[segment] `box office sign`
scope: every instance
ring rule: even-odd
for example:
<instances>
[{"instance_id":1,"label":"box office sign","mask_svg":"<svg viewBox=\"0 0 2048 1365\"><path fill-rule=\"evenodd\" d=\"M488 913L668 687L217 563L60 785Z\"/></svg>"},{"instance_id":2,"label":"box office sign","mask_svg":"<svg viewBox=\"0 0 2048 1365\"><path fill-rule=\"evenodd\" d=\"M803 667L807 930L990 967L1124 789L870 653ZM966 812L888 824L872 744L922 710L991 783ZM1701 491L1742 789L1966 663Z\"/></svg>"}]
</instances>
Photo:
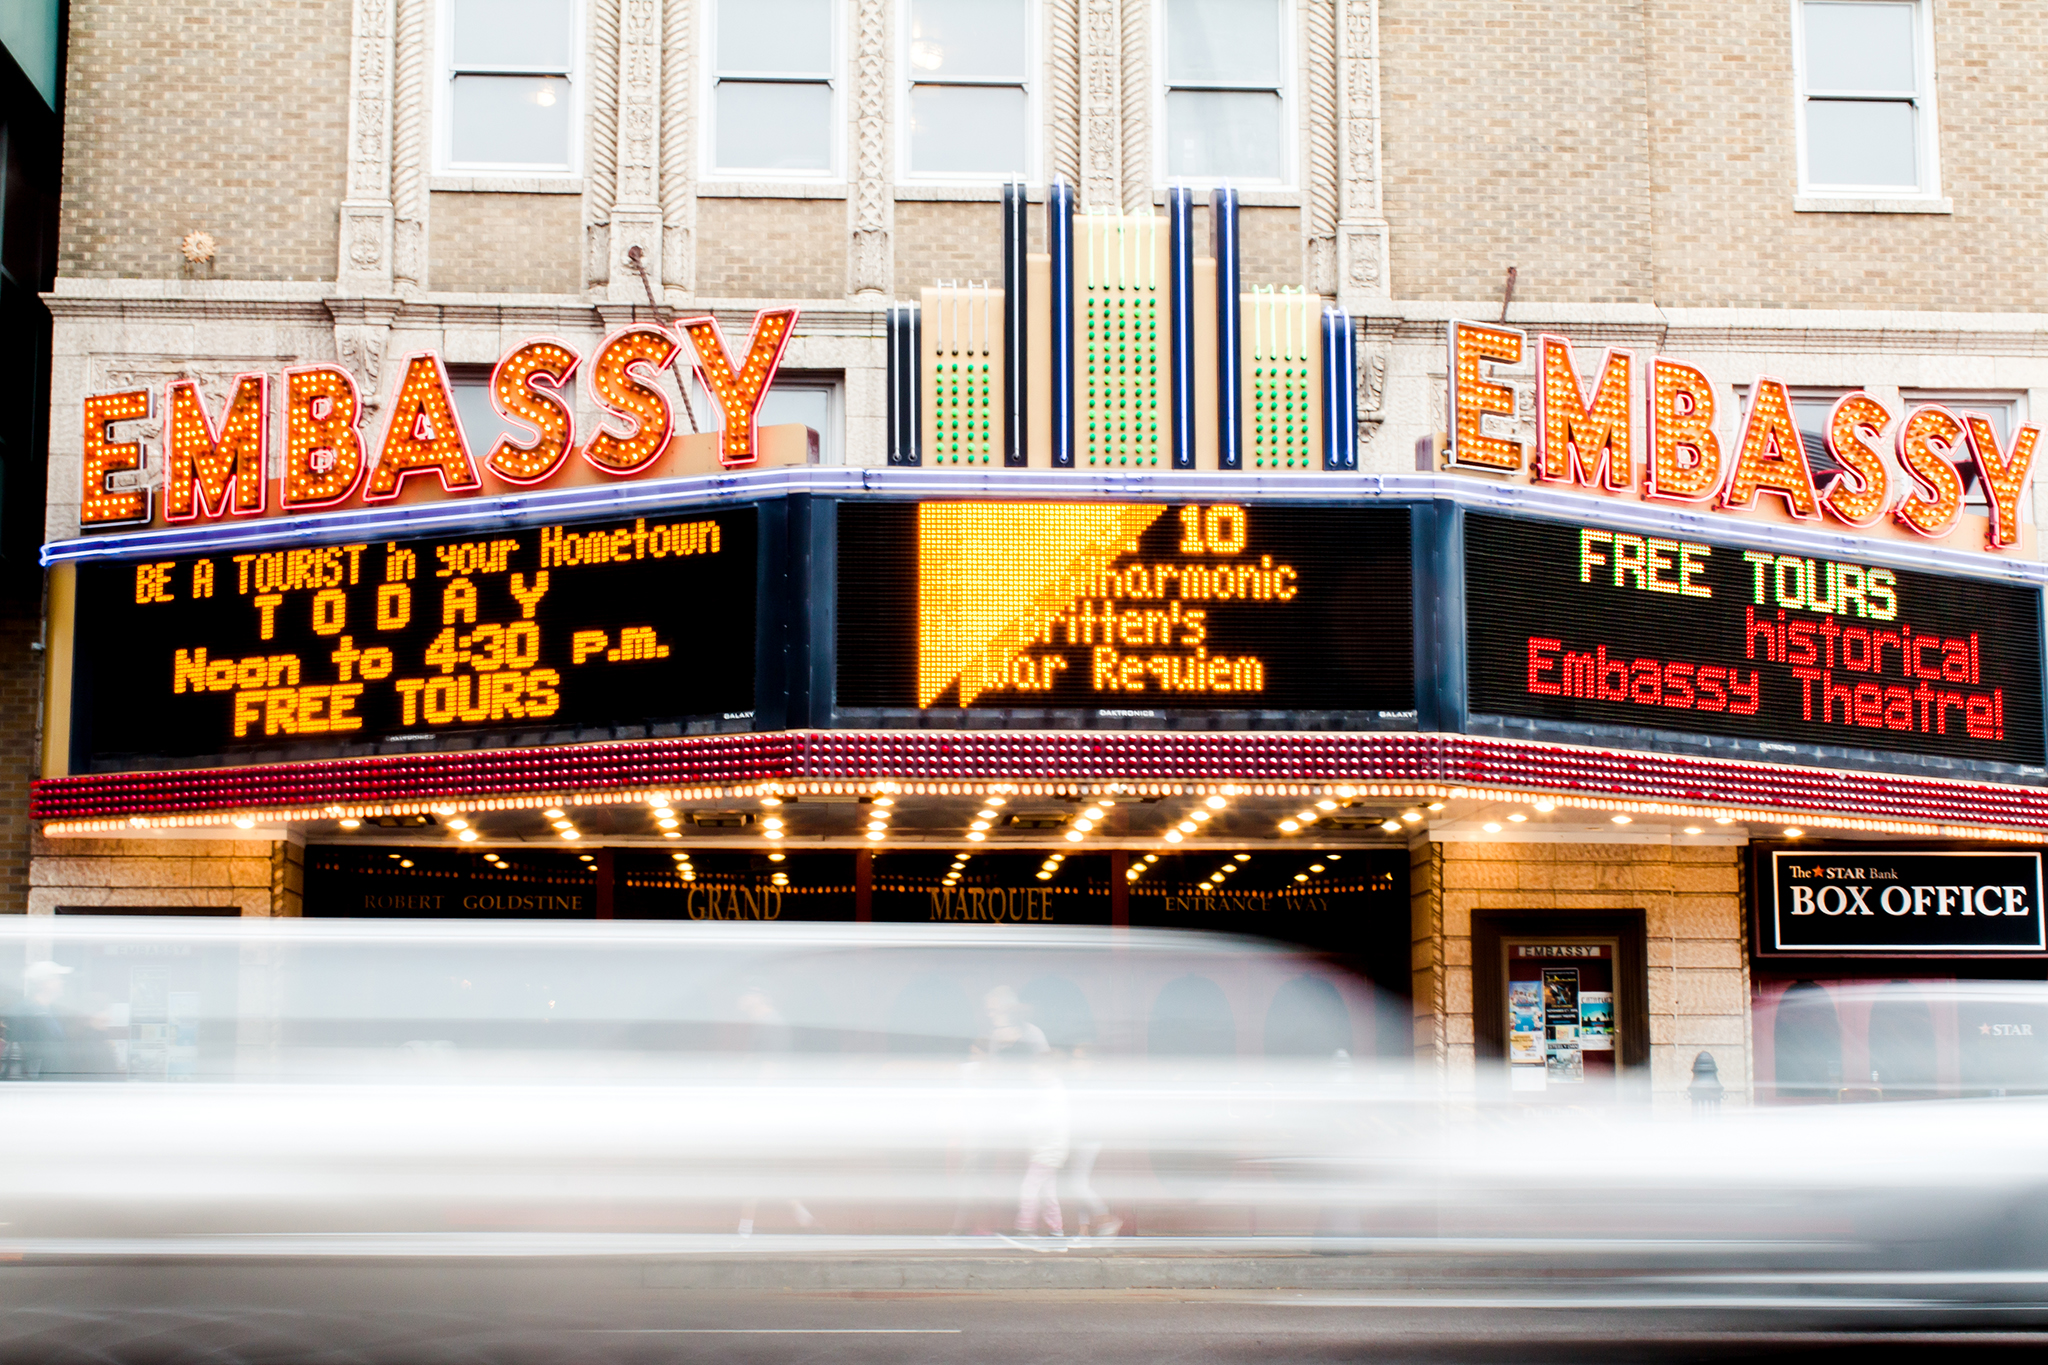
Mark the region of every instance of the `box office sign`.
<instances>
[{"instance_id":1,"label":"box office sign","mask_svg":"<svg viewBox=\"0 0 2048 1365\"><path fill-rule=\"evenodd\" d=\"M1893 851L1882 849L1833 849L1809 851L1776 850L1770 854L1769 919L1762 937L1768 951L1791 953L2005 954L2041 951L2045 947L2040 856L2037 852Z\"/></svg>"}]
</instances>

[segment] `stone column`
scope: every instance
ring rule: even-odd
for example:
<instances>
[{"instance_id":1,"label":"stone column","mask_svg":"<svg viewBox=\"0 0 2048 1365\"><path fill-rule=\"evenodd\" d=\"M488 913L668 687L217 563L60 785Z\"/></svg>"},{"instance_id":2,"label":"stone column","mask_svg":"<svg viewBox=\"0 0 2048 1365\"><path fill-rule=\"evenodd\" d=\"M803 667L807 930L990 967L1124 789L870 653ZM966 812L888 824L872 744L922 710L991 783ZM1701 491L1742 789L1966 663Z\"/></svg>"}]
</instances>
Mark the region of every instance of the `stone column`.
<instances>
[{"instance_id":1,"label":"stone column","mask_svg":"<svg viewBox=\"0 0 2048 1365\"><path fill-rule=\"evenodd\" d=\"M1120 50L1122 31L1118 0L1081 0L1080 54L1081 158L1080 202L1083 209L1116 209L1122 207L1121 70Z\"/></svg>"},{"instance_id":2,"label":"stone column","mask_svg":"<svg viewBox=\"0 0 2048 1365\"><path fill-rule=\"evenodd\" d=\"M394 213L393 273L401 292L419 292L428 289L428 177L432 154L431 77L434 37L433 0L398 0L393 118L392 194Z\"/></svg>"},{"instance_id":3,"label":"stone column","mask_svg":"<svg viewBox=\"0 0 2048 1365\"><path fill-rule=\"evenodd\" d=\"M591 0L586 56L585 190L583 199L585 286L600 292L610 278L610 220L616 189L618 110L617 73L618 51L619 0Z\"/></svg>"},{"instance_id":4,"label":"stone column","mask_svg":"<svg viewBox=\"0 0 2048 1365\"><path fill-rule=\"evenodd\" d=\"M684 0L670 0L664 8L661 77L660 195L663 227L661 284L691 298L695 293L695 263L697 122L694 115L696 57L693 7Z\"/></svg>"},{"instance_id":5,"label":"stone column","mask_svg":"<svg viewBox=\"0 0 2048 1365\"><path fill-rule=\"evenodd\" d=\"M388 295L392 290L391 106L394 53L391 0L355 0L352 26L347 187L340 215L337 291L343 294Z\"/></svg>"},{"instance_id":6,"label":"stone column","mask_svg":"<svg viewBox=\"0 0 2048 1365\"><path fill-rule=\"evenodd\" d=\"M662 0L624 0L619 11L617 58L617 126L615 139L616 183L609 218L609 267L605 298L612 304L645 306L647 297L641 275L630 265L631 252L637 247L651 286L661 283L664 224L660 187L663 31Z\"/></svg>"},{"instance_id":7,"label":"stone column","mask_svg":"<svg viewBox=\"0 0 2048 1365\"><path fill-rule=\"evenodd\" d=\"M1070 185L1079 185L1081 164L1080 49L1080 0L1049 0L1046 6L1045 131L1046 180L1062 179Z\"/></svg>"},{"instance_id":8,"label":"stone column","mask_svg":"<svg viewBox=\"0 0 2048 1365\"><path fill-rule=\"evenodd\" d=\"M1381 197L1381 159L1377 38L1378 0L1337 0L1343 5L1336 37L1337 72L1337 251L1335 293L1340 304L1356 311L1368 300L1389 298L1388 226ZM1362 355L1361 374L1368 369Z\"/></svg>"},{"instance_id":9,"label":"stone column","mask_svg":"<svg viewBox=\"0 0 2048 1365\"><path fill-rule=\"evenodd\" d=\"M890 148L890 75L892 68L888 0L856 0L853 31L851 97L853 116L853 161L848 194L850 223L849 293L856 299L880 302L893 294L893 201Z\"/></svg>"}]
</instances>

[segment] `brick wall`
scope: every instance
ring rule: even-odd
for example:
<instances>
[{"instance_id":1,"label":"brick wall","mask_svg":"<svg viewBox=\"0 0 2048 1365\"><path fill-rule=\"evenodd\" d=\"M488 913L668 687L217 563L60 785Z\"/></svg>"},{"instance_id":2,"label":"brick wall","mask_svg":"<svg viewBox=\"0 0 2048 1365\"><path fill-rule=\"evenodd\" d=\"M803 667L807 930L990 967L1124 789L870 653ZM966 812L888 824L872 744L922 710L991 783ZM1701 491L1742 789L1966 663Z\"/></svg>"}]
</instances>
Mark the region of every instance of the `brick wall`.
<instances>
[{"instance_id":1,"label":"brick wall","mask_svg":"<svg viewBox=\"0 0 2048 1365\"><path fill-rule=\"evenodd\" d=\"M824 299L844 297L849 243L845 203L839 200L711 198L699 201L697 291L704 298L767 299Z\"/></svg>"},{"instance_id":2,"label":"brick wall","mask_svg":"<svg viewBox=\"0 0 2048 1365\"><path fill-rule=\"evenodd\" d=\"M338 209L344 188L351 7L347 0L263 0L259 3L141 3L136 0L72 0L59 271L74 276L307 280L334 276ZM212 267L189 267L178 252L180 239L195 228L215 236L220 251Z\"/></svg>"},{"instance_id":3,"label":"brick wall","mask_svg":"<svg viewBox=\"0 0 2048 1365\"><path fill-rule=\"evenodd\" d=\"M1507 267L1519 267L1518 299L1645 302L1652 291L1650 151L1646 123L1648 74L1644 6L1634 0L1569 0L1565 4L1504 6L1489 0L1381 0L1383 195L1390 223L1393 297L1405 299L1498 299ZM1715 16L1691 17L1693 43L1713 43L1724 22ZM1755 78L1747 68L1729 68L1731 79Z\"/></svg>"},{"instance_id":4,"label":"brick wall","mask_svg":"<svg viewBox=\"0 0 2048 1365\"><path fill-rule=\"evenodd\" d=\"M0 597L0 913L20 913L28 900L31 823L29 819L29 786L38 769L42 654L31 647L40 637L40 602L31 591Z\"/></svg>"},{"instance_id":5,"label":"brick wall","mask_svg":"<svg viewBox=\"0 0 2048 1365\"><path fill-rule=\"evenodd\" d=\"M1688 0L1651 6L1624 0L1505 7L1486 0L1381 0L1384 195L1392 231L1393 296L1413 300L1497 300L1507 266L1519 267L1519 301L1649 302L1676 307L1878 308L2029 312L2048 308L2048 284L2026 267L2048 242L2042 222L2037 129L2048 122L2048 97L2034 73L2048 38L2048 9L1983 0L1941 0L1934 10L1942 192L1954 200L1953 214L1798 213L1791 5L1782 0Z\"/></svg>"},{"instance_id":6,"label":"brick wall","mask_svg":"<svg viewBox=\"0 0 2048 1365\"><path fill-rule=\"evenodd\" d=\"M906 202L896 204L894 225L895 287L898 298L916 300L921 289L934 285L938 280L985 281L1000 289L1002 280L1000 205L991 202ZM1034 236L1041 232L1042 215L1035 204L1027 218ZM1041 242L1032 242L1032 250L1044 250Z\"/></svg>"},{"instance_id":7,"label":"brick wall","mask_svg":"<svg viewBox=\"0 0 2048 1365\"><path fill-rule=\"evenodd\" d=\"M59 907L136 906L162 907L170 914L182 907L235 907L244 916L298 915L303 887L303 849L267 840L133 840L72 838L50 839L38 834L32 840L35 858L26 907L29 914L54 913Z\"/></svg>"},{"instance_id":8,"label":"brick wall","mask_svg":"<svg viewBox=\"0 0 2048 1365\"><path fill-rule=\"evenodd\" d=\"M2048 43L2048 8L1986 0L1939 0L1934 9L1942 192L1954 199L1953 215L1794 213L1796 166L1792 124L1791 22L1783 0L1688 0L1652 9L1659 82L1652 154L1661 191L1657 211L1657 302L1674 305L2037 311L2048 307L2048 283L2029 267L2048 242L2042 219L2040 128L2048 121L2048 93L2038 79L2039 55Z\"/></svg>"},{"instance_id":9,"label":"brick wall","mask_svg":"<svg viewBox=\"0 0 2048 1365\"><path fill-rule=\"evenodd\" d=\"M1733 1103L1744 1100L1750 1081L1747 959L1745 955L1738 846L1691 847L1644 843L1418 843L1411 854L1411 939L1417 1057L1456 1089L1471 1088L1474 1078L1472 918L1483 909L1643 910L1646 922L1652 1087L1660 1097L1674 1097L1689 1083L1692 1060L1700 1050L1712 1051Z\"/></svg>"},{"instance_id":10,"label":"brick wall","mask_svg":"<svg viewBox=\"0 0 2048 1365\"><path fill-rule=\"evenodd\" d=\"M491 193L436 193L429 197L429 284L433 290L476 293L576 293L582 289L580 199L571 195Z\"/></svg>"}]
</instances>

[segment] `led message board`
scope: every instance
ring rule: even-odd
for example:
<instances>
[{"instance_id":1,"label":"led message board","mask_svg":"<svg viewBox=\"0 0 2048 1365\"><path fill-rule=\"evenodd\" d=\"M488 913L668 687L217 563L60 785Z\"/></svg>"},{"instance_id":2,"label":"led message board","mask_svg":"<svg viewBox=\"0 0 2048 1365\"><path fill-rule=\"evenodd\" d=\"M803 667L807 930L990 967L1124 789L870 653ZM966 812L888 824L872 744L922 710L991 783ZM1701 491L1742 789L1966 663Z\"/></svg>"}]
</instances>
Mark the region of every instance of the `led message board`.
<instances>
[{"instance_id":1,"label":"led message board","mask_svg":"<svg viewBox=\"0 0 2048 1365\"><path fill-rule=\"evenodd\" d=\"M379 746L467 734L463 747L677 732L687 721L753 710L757 518L751 508L331 546L208 553L150 562L89 563L79 566L72 753L100 770L211 755L233 762L372 752Z\"/></svg>"},{"instance_id":2,"label":"led message board","mask_svg":"<svg viewBox=\"0 0 2048 1365\"><path fill-rule=\"evenodd\" d=\"M1407 510L1178 504L944 502L842 505L838 521L838 705L932 713L970 709L1075 708L1120 715L1294 711L1377 713L1369 722L1413 723L1414 695L1409 521Z\"/></svg>"},{"instance_id":3,"label":"led message board","mask_svg":"<svg viewBox=\"0 0 2048 1365\"><path fill-rule=\"evenodd\" d=\"M1464 523L1470 708L1477 713L2024 765L2043 763L2040 599L2036 589L1575 525L1470 514Z\"/></svg>"}]
</instances>

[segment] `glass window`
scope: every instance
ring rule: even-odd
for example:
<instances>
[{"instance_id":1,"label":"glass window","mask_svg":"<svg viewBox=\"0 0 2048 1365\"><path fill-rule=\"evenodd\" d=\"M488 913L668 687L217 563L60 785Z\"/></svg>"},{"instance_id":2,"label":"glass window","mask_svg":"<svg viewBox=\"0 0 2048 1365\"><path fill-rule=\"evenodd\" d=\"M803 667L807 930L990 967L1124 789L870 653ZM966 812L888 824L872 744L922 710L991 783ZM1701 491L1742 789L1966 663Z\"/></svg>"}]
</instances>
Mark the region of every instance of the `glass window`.
<instances>
[{"instance_id":1,"label":"glass window","mask_svg":"<svg viewBox=\"0 0 2048 1365\"><path fill-rule=\"evenodd\" d=\"M1278 182L1288 179L1284 7L1280 0L1164 0L1164 167L1168 178Z\"/></svg>"},{"instance_id":2,"label":"glass window","mask_svg":"<svg viewBox=\"0 0 2048 1365\"><path fill-rule=\"evenodd\" d=\"M715 17L712 160L717 171L811 175L830 174L836 163L834 140L837 95L834 17L829 0L719 0Z\"/></svg>"},{"instance_id":3,"label":"glass window","mask_svg":"<svg viewBox=\"0 0 2048 1365\"><path fill-rule=\"evenodd\" d=\"M457 168L567 174L575 168L577 17L575 0L449 0L447 10L443 162Z\"/></svg>"},{"instance_id":4,"label":"glass window","mask_svg":"<svg viewBox=\"0 0 2048 1365\"><path fill-rule=\"evenodd\" d=\"M473 459L479 463L486 461L499 439L508 435L518 442L531 442L537 433L524 424L511 422L498 413L491 400L490 385L493 366L480 364L448 364L448 371L452 401Z\"/></svg>"},{"instance_id":5,"label":"glass window","mask_svg":"<svg viewBox=\"0 0 2048 1365\"><path fill-rule=\"evenodd\" d=\"M1029 0L910 0L903 67L908 85L908 164L911 175L984 177L1028 175L1032 132L1030 113L1031 26Z\"/></svg>"},{"instance_id":6,"label":"glass window","mask_svg":"<svg viewBox=\"0 0 2048 1365\"><path fill-rule=\"evenodd\" d=\"M756 425L763 427L794 423L809 427L818 437L818 462L822 464L844 464L844 377L841 371L780 371L757 412ZM689 401L696 420L705 423L705 430L723 429L723 412L694 374L690 379Z\"/></svg>"},{"instance_id":7,"label":"glass window","mask_svg":"<svg viewBox=\"0 0 2048 1365\"><path fill-rule=\"evenodd\" d=\"M1800 10L1802 187L1884 195L1931 193L1931 112L1920 0L1804 0Z\"/></svg>"}]
</instances>

